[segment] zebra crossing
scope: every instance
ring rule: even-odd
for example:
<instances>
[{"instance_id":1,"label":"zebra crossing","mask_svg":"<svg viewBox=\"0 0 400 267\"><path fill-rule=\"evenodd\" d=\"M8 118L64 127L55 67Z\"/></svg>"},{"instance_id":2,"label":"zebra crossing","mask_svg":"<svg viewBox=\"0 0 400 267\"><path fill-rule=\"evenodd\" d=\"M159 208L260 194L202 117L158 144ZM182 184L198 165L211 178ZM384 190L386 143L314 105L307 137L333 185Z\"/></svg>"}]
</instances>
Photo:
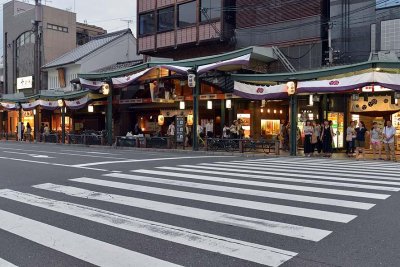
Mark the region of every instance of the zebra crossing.
<instances>
[{"instance_id":1,"label":"zebra crossing","mask_svg":"<svg viewBox=\"0 0 400 267\"><path fill-rule=\"evenodd\" d=\"M203 163L192 165L163 166L146 169L134 169L128 173L112 172L92 177L73 177L64 183L47 183L32 185L32 192L10 189L0 189L0 198L29 207L38 208L49 214L56 213L127 232L131 234L149 237L155 242L162 240L169 244L166 250L172 246L181 246L194 249L203 256L204 262L190 263L177 257L172 259L160 253L132 250L117 242L111 243L72 229L66 229L48 222L0 209L0 230L88 263L100 266L180 266L184 265L213 266L218 265L207 260L209 255L216 255L221 259L238 259L229 266L250 266L254 265L279 266L297 256L306 245L322 241L342 226L351 223L355 223L358 216L366 213L400 190L400 177L397 172L399 164L382 162L355 162L326 159L292 158L272 158L238 161ZM15 266L10 259L3 258L0 251L0 266ZM139 211L146 211L160 216L152 218L143 218ZM118 212L107 205L115 205L129 211L129 214ZM98 208L103 203L108 209ZM167 215L169 220L162 220Z\"/></svg>"}]
</instances>

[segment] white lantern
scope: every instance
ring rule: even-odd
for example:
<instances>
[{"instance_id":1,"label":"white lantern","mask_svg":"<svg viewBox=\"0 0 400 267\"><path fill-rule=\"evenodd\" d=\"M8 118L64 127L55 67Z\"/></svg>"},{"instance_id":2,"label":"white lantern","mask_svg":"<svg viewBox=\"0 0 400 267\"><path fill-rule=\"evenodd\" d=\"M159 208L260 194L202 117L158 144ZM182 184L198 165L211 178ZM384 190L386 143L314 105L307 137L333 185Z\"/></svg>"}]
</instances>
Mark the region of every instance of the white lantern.
<instances>
[{"instance_id":1,"label":"white lantern","mask_svg":"<svg viewBox=\"0 0 400 267\"><path fill-rule=\"evenodd\" d=\"M108 95L110 92L110 88L109 84L105 83L102 85L102 91L103 95Z\"/></svg>"},{"instance_id":2,"label":"white lantern","mask_svg":"<svg viewBox=\"0 0 400 267\"><path fill-rule=\"evenodd\" d=\"M185 102L184 101L180 101L180 105L179 106L181 110L184 110L185 108Z\"/></svg>"},{"instance_id":3,"label":"white lantern","mask_svg":"<svg viewBox=\"0 0 400 267\"><path fill-rule=\"evenodd\" d=\"M212 101L208 100L210 101L207 101L207 109L210 110L213 108L213 104Z\"/></svg>"},{"instance_id":4,"label":"white lantern","mask_svg":"<svg viewBox=\"0 0 400 267\"><path fill-rule=\"evenodd\" d=\"M231 99L227 99L226 102L226 107L227 109L231 109L232 107L232 100Z\"/></svg>"},{"instance_id":5,"label":"white lantern","mask_svg":"<svg viewBox=\"0 0 400 267\"><path fill-rule=\"evenodd\" d=\"M62 99L60 99L56 102L58 102L58 106L61 107L63 107L64 104Z\"/></svg>"},{"instance_id":6,"label":"white lantern","mask_svg":"<svg viewBox=\"0 0 400 267\"><path fill-rule=\"evenodd\" d=\"M88 111L89 113L93 113L94 111L94 106L93 105L89 105L88 107Z\"/></svg>"},{"instance_id":7,"label":"white lantern","mask_svg":"<svg viewBox=\"0 0 400 267\"><path fill-rule=\"evenodd\" d=\"M292 82L288 82L287 85L287 89L288 95L292 95L295 94L296 90L296 86L294 82L290 81Z\"/></svg>"}]
</instances>

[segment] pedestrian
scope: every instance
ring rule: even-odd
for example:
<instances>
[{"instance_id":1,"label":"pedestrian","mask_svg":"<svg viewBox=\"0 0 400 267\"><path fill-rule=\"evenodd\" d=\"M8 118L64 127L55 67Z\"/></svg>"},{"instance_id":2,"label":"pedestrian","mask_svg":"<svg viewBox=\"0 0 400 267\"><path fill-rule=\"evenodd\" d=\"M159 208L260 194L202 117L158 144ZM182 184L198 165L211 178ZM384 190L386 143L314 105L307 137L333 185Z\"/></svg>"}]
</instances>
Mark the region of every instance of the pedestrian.
<instances>
[{"instance_id":1,"label":"pedestrian","mask_svg":"<svg viewBox=\"0 0 400 267\"><path fill-rule=\"evenodd\" d=\"M188 124L186 122L185 127L185 147L188 147L189 145L189 143L191 135L191 130Z\"/></svg>"},{"instance_id":2,"label":"pedestrian","mask_svg":"<svg viewBox=\"0 0 400 267\"><path fill-rule=\"evenodd\" d=\"M395 144L394 146L395 140L396 128L392 126L392 123L389 119L386 123L386 127L384 128L383 135L383 142L385 147L386 155L386 160L390 161L391 160L395 161L396 163L396 159Z\"/></svg>"},{"instance_id":3,"label":"pedestrian","mask_svg":"<svg viewBox=\"0 0 400 267\"><path fill-rule=\"evenodd\" d=\"M355 142L354 144L356 134L355 127L355 122L353 121L351 121L349 126L347 127L346 132L346 145L347 143L346 149L346 153L348 157L352 157L353 155L353 151L355 146Z\"/></svg>"},{"instance_id":4,"label":"pedestrian","mask_svg":"<svg viewBox=\"0 0 400 267\"><path fill-rule=\"evenodd\" d=\"M319 156L321 154L322 150L322 143L321 138L322 128L321 124L317 121L315 122L314 123L314 135L316 136L317 140L316 144L314 146L314 150L316 150Z\"/></svg>"},{"instance_id":5,"label":"pedestrian","mask_svg":"<svg viewBox=\"0 0 400 267\"><path fill-rule=\"evenodd\" d=\"M238 137L240 139L244 138L245 134L244 133L243 125L242 127L243 122L240 118L238 121L237 119L237 123L236 125Z\"/></svg>"},{"instance_id":6,"label":"pedestrian","mask_svg":"<svg viewBox=\"0 0 400 267\"><path fill-rule=\"evenodd\" d=\"M167 133L168 136L175 136L175 126L174 121L172 121L168 128Z\"/></svg>"},{"instance_id":7,"label":"pedestrian","mask_svg":"<svg viewBox=\"0 0 400 267\"><path fill-rule=\"evenodd\" d=\"M23 122L21 122L21 126L20 133L21 140L19 141L24 141L25 139L25 126Z\"/></svg>"},{"instance_id":8,"label":"pedestrian","mask_svg":"<svg viewBox=\"0 0 400 267\"><path fill-rule=\"evenodd\" d=\"M213 124L211 120L208 120L205 126L206 130L206 134L208 138L212 138L213 136Z\"/></svg>"},{"instance_id":9,"label":"pedestrian","mask_svg":"<svg viewBox=\"0 0 400 267\"><path fill-rule=\"evenodd\" d=\"M306 157L310 157L312 155L313 151L312 137L314 133L314 128L311 123L311 121L307 120L303 130L305 138L304 141L304 153Z\"/></svg>"},{"instance_id":10,"label":"pedestrian","mask_svg":"<svg viewBox=\"0 0 400 267\"><path fill-rule=\"evenodd\" d=\"M28 121L27 126L26 135L28 139L29 142L31 142L31 135L32 129L29 122Z\"/></svg>"},{"instance_id":11,"label":"pedestrian","mask_svg":"<svg viewBox=\"0 0 400 267\"><path fill-rule=\"evenodd\" d=\"M358 126L360 127L356 128L356 160L360 160L359 156L361 153L361 157L364 161L365 159L365 145L366 135L369 133L365 126L365 123L362 121L360 121Z\"/></svg>"},{"instance_id":12,"label":"pedestrian","mask_svg":"<svg viewBox=\"0 0 400 267\"><path fill-rule=\"evenodd\" d=\"M370 139L373 152L373 160L377 160L376 155L377 153L379 157L377 158L380 160L382 160L382 143L383 135L382 130L378 127L378 123L376 122L373 123L373 127L371 130Z\"/></svg>"},{"instance_id":13,"label":"pedestrian","mask_svg":"<svg viewBox=\"0 0 400 267\"><path fill-rule=\"evenodd\" d=\"M229 138L230 136L230 128L226 123L223 129L223 136L221 136L225 139Z\"/></svg>"},{"instance_id":14,"label":"pedestrian","mask_svg":"<svg viewBox=\"0 0 400 267\"><path fill-rule=\"evenodd\" d=\"M331 128L330 123L327 119L326 121L325 119L324 124L322 131L322 138L321 136L322 142L322 148L324 155L324 157L331 157L333 152L333 145L332 147L333 137L334 135L332 127Z\"/></svg>"},{"instance_id":15,"label":"pedestrian","mask_svg":"<svg viewBox=\"0 0 400 267\"><path fill-rule=\"evenodd\" d=\"M136 135L142 134L142 130L140 126L139 127L139 122L137 122L134 127L134 129L133 134Z\"/></svg>"},{"instance_id":16,"label":"pedestrian","mask_svg":"<svg viewBox=\"0 0 400 267\"><path fill-rule=\"evenodd\" d=\"M282 126L281 131L280 135L281 134L283 140L282 141L282 145L283 151L288 151L289 149L289 134L288 121L285 121L283 125Z\"/></svg>"},{"instance_id":17,"label":"pedestrian","mask_svg":"<svg viewBox=\"0 0 400 267\"><path fill-rule=\"evenodd\" d=\"M237 123L238 125L237 120L234 120L231 126L230 127L231 138L236 139L238 138L237 125Z\"/></svg>"}]
</instances>

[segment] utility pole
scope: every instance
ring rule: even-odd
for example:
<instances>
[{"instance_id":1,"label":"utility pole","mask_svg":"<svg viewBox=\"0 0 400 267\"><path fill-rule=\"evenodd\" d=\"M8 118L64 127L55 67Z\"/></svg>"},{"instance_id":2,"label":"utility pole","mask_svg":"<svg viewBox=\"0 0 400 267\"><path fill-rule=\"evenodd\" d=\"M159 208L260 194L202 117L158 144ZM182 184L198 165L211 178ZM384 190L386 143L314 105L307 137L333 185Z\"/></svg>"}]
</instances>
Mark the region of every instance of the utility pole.
<instances>
[{"instance_id":1,"label":"utility pole","mask_svg":"<svg viewBox=\"0 0 400 267\"><path fill-rule=\"evenodd\" d=\"M130 53L129 54L130 47L130 43L129 43L130 41L128 37L127 42L127 54L126 52L127 61L129 61L129 57ZM129 30L130 28L130 24L133 23L133 20L120 20L127 23L128 27Z\"/></svg>"},{"instance_id":2,"label":"utility pole","mask_svg":"<svg viewBox=\"0 0 400 267\"><path fill-rule=\"evenodd\" d=\"M34 27L35 42L34 53L34 85L33 94L38 94L41 87L41 44L40 25L42 18L42 8L40 0L35 0L35 20L33 21ZM37 133L39 129L39 120L40 116L37 107L34 113L34 139L37 140Z\"/></svg>"}]
</instances>

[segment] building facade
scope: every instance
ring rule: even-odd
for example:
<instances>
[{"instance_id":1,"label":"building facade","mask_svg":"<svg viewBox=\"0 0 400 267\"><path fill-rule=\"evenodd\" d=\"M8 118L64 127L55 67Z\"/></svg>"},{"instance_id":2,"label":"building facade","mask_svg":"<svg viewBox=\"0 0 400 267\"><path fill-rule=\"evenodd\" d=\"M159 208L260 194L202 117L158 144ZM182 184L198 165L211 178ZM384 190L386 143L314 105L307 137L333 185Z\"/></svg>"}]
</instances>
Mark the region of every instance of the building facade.
<instances>
[{"instance_id":1,"label":"building facade","mask_svg":"<svg viewBox=\"0 0 400 267\"><path fill-rule=\"evenodd\" d=\"M157 0L138 0L138 7L137 20L138 30L138 53L160 57L172 58L177 60L186 58L204 56L232 50L235 48L233 41L234 31L235 26L234 11L224 11L230 7L234 7L234 1L230 0L180 0L176 1L172 0L163 1Z\"/></svg>"},{"instance_id":2,"label":"building facade","mask_svg":"<svg viewBox=\"0 0 400 267\"><path fill-rule=\"evenodd\" d=\"M92 36L93 37L106 34L107 32L106 30L100 27L94 25L90 25L86 23L82 23L78 22L76 24L77 45L78 46L83 45L90 41Z\"/></svg>"},{"instance_id":3,"label":"building facade","mask_svg":"<svg viewBox=\"0 0 400 267\"><path fill-rule=\"evenodd\" d=\"M16 84L18 78L33 76L34 72L34 48L36 40L32 30L33 26L32 21L41 20L40 28L41 56L41 62L45 64L76 47L76 14L71 12L62 10L47 6L42 6L38 9L33 5L17 1L11 1L3 5L4 45L3 49L5 69L5 93L17 93ZM25 94L33 93L31 88L25 88ZM41 80L46 81L45 76ZM46 87L45 83L41 86Z\"/></svg>"}]
</instances>

